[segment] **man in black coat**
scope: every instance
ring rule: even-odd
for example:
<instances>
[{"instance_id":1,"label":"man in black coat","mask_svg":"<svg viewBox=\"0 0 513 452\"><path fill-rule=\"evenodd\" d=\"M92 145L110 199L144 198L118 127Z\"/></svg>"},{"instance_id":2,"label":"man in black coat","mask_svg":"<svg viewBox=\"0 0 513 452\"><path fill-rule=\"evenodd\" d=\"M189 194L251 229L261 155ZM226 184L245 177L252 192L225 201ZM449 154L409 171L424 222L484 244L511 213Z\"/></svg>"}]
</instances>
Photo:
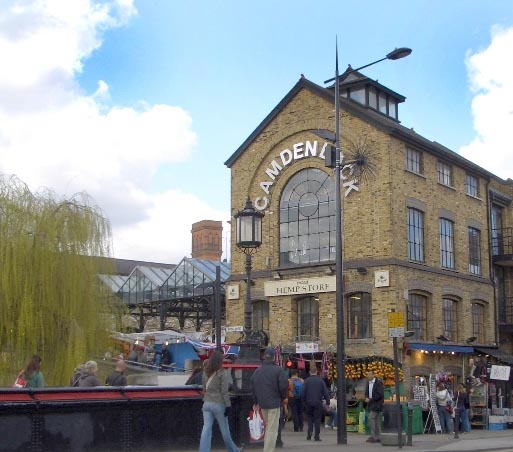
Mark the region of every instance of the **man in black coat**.
<instances>
[{"instance_id":1,"label":"man in black coat","mask_svg":"<svg viewBox=\"0 0 513 452\"><path fill-rule=\"evenodd\" d=\"M320 425L323 412L322 402L323 398L328 406L330 402L330 395L325 383L319 375L316 367L312 366L310 370L310 375L304 382L302 390L302 402L305 407L308 423L307 440L311 440L313 430L314 432L314 441L321 441L320 436Z\"/></svg>"},{"instance_id":2,"label":"man in black coat","mask_svg":"<svg viewBox=\"0 0 513 452\"><path fill-rule=\"evenodd\" d=\"M380 380L376 378L373 372L369 371L367 376L368 382L365 394L365 400L369 413L369 424L371 436L367 440L367 442L375 443L376 442L380 442L380 413L381 413L384 401L384 389L383 384Z\"/></svg>"},{"instance_id":3,"label":"man in black coat","mask_svg":"<svg viewBox=\"0 0 513 452\"><path fill-rule=\"evenodd\" d=\"M264 441L264 452L272 452L275 448L278 434L281 410L283 400L287 397L288 385L288 380L283 371L279 366L274 363L275 352L273 348L267 348L264 353L264 360L261 366L255 370L250 379L253 391L254 400L253 411L258 411L260 408L266 424L266 429Z\"/></svg>"}]
</instances>

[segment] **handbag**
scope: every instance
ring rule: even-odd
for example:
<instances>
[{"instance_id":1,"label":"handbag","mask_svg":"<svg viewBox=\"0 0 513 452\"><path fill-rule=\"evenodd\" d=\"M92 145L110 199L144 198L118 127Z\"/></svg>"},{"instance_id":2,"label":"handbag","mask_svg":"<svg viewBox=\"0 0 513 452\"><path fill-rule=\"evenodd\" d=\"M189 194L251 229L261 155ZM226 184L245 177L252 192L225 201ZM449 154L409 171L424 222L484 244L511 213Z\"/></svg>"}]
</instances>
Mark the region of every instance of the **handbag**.
<instances>
[{"instance_id":1,"label":"handbag","mask_svg":"<svg viewBox=\"0 0 513 452\"><path fill-rule=\"evenodd\" d=\"M19 373L12 387L15 388L25 388L27 385L27 381L23 378L22 373L22 372Z\"/></svg>"},{"instance_id":2,"label":"handbag","mask_svg":"<svg viewBox=\"0 0 513 452\"><path fill-rule=\"evenodd\" d=\"M265 434L265 423L261 413L260 409L258 410L250 410L248 419L249 433L250 436L249 441L252 442L256 442L263 441Z\"/></svg>"},{"instance_id":3,"label":"handbag","mask_svg":"<svg viewBox=\"0 0 513 452\"><path fill-rule=\"evenodd\" d=\"M445 407L446 411L450 414L453 414L453 408L450 403L451 402L447 402L446 406Z\"/></svg>"}]
</instances>

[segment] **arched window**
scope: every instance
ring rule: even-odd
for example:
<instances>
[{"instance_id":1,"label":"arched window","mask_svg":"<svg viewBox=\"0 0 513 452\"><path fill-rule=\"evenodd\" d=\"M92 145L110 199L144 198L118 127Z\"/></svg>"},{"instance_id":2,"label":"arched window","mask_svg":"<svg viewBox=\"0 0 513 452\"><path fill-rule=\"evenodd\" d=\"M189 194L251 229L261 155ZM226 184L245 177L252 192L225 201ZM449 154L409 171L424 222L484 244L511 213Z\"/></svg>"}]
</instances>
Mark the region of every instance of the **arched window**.
<instances>
[{"instance_id":1,"label":"arched window","mask_svg":"<svg viewBox=\"0 0 513 452\"><path fill-rule=\"evenodd\" d=\"M314 340L318 339L319 333L319 311L318 298L312 296L303 298L297 300L297 340Z\"/></svg>"},{"instance_id":2,"label":"arched window","mask_svg":"<svg viewBox=\"0 0 513 452\"><path fill-rule=\"evenodd\" d=\"M320 169L309 168L298 172L290 179L282 192L280 203L280 265L300 265L323 262L334 261L335 257L336 226L335 217L335 187L329 175Z\"/></svg>"},{"instance_id":3,"label":"arched window","mask_svg":"<svg viewBox=\"0 0 513 452\"><path fill-rule=\"evenodd\" d=\"M348 338L354 339L367 338L372 336L372 309L371 294L362 292L352 294L347 297L348 317Z\"/></svg>"},{"instance_id":4,"label":"arched window","mask_svg":"<svg viewBox=\"0 0 513 452\"><path fill-rule=\"evenodd\" d=\"M458 303L453 299L444 297L442 300L442 312L443 330L442 334L452 341L458 341L457 318L457 309Z\"/></svg>"},{"instance_id":5,"label":"arched window","mask_svg":"<svg viewBox=\"0 0 513 452\"><path fill-rule=\"evenodd\" d=\"M426 340L427 336L427 320L428 298L424 295L410 292L408 297L407 318L407 329L410 331L415 331L414 339L421 340Z\"/></svg>"},{"instance_id":6,"label":"arched window","mask_svg":"<svg viewBox=\"0 0 513 452\"><path fill-rule=\"evenodd\" d=\"M252 327L254 331L262 330L269 334L269 305L268 301L264 300L260 300L252 303Z\"/></svg>"}]
</instances>

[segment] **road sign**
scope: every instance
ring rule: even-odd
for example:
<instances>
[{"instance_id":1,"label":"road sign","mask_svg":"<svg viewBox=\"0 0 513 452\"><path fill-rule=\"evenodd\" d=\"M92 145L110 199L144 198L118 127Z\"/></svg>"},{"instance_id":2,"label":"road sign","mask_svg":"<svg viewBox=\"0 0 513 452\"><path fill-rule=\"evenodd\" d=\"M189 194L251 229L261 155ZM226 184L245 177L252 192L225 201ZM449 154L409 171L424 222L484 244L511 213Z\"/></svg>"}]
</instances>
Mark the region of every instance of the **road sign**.
<instances>
[{"instance_id":1,"label":"road sign","mask_svg":"<svg viewBox=\"0 0 513 452\"><path fill-rule=\"evenodd\" d=\"M389 337L405 337L405 329L404 312L388 312L388 323Z\"/></svg>"},{"instance_id":2,"label":"road sign","mask_svg":"<svg viewBox=\"0 0 513 452\"><path fill-rule=\"evenodd\" d=\"M229 326L225 327L225 333L236 332L243 332L243 326Z\"/></svg>"}]
</instances>

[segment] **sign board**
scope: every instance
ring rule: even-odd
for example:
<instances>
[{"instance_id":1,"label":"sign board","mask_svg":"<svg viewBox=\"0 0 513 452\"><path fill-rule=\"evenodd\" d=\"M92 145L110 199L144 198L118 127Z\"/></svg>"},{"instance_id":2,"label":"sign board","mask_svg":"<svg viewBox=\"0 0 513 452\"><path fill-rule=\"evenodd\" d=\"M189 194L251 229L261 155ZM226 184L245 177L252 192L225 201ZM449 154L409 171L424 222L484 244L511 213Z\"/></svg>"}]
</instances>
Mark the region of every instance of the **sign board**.
<instances>
[{"instance_id":1,"label":"sign board","mask_svg":"<svg viewBox=\"0 0 513 452\"><path fill-rule=\"evenodd\" d=\"M243 326L229 326L225 327L225 333L236 332L243 332Z\"/></svg>"},{"instance_id":2,"label":"sign board","mask_svg":"<svg viewBox=\"0 0 513 452\"><path fill-rule=\"evenodd\" d=\"M296 353L313 353L318 352L319 348L319 344L314 342L304 342L300 343L296 343Z\"/></svg>"},{"instance_id":3,"label":"sign board","mask_svg":"<svg viewBox=\"0 0 513 452\"><path fill-rule=\"evenodd\" d=\"M264 296L271 296L298 295L313 293L334 292L336 289L336 276L330 276L328 277L324 277L295 280L273 281L268 281L264 283Z\"/></svg>"},{"instance_id":4,"label":"sign board","mask_svg":"<svg viewBox=\"0 0 513 452\"><path fill-rule=\"evenodd\" d=\"M376 270L374 274L375 278L375 287L387 287L390 285L389 270L378 270L377 272Z\"/></svg>"},{"instance_id":5,"label":"sign board","mask_svg":"<svg viewBox=\"0 0 513 452\"><path fill-rule=\"evenodd\" d=\"M510 372L511 368L510 366L506 366L492 365L490 375L490 379L501 380L505 380L505 381L509 380Z\"/></svg>"},{"instance_id":6,"label":"sign board","mask_svg":"<svg viewBox=\"0 0 513 452\"><path fill-rule=\"evenodd\" d=\"M231 300L234 299L239 299L239 285L237 284L233 285L228 285L225 287L225 291L227 299Z\"/></svg>"},{"instance_id":7,"label":"sign board","mask_svg":"<svg viewBox=\"0 0 513 452\"><path fill-rule=\"evenodd\" d=\"M388 323L389 337L404 337L405 333L405 329L404 312L388 312Z\"/></svg>"}]
</instances>

